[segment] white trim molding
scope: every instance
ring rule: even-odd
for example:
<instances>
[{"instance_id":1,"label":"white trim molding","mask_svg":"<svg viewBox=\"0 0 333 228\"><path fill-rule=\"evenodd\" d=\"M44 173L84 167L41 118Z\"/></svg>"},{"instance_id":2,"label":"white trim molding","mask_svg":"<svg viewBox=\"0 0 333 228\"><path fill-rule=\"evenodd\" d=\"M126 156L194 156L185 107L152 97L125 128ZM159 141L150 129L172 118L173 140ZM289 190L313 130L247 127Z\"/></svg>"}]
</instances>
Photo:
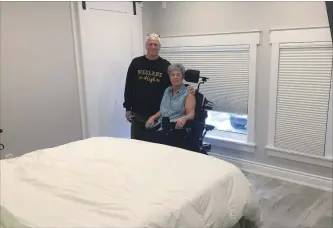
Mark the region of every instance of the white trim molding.
<instances>
[{"instance_id":1,"label":"white trim molding","mask_svg":"<svg viewBox=\"0 0 333 228\"><path fill-rule=\"evenodd\" d=\"M176 47L164 47L163 45L163 53L176 53L189 52L193 52L202 51L204 47L204 51L207 52L218 52L231 50L234 51L241 51L248 50L250 45L230 45L226 46L224 45L204 46L185 46L186 44L182 45L184 46ZM191 43L190 43L191 45L193 44Z\"/></svg>"},{"instance_id":2,"label":"white trim molding","mask_svg":"<svg viewBox=\"0 0 333 228\"><path fill-rule=\"evenodd\" d=\"M333 127L332 124L333 120L332 111L333 107L332 103L333 97L333 81L332 79L331 84L330 96L329 105L328 118L326 136L325 153L325 157L328 158L333 159L332 136L333 136L332 127ZM333 75L333 70L332 73Z\"/></svg>"},{"instance_id":3,"label":"white trim molding","mask_svg":"<svg viewBox=\"0 0 333 228\"><path fill-rule=\"evenodd\" d=\"M84 75L82 55L80 35L79 21L78 14L79 7L78 2L70 2L70 7L71 21L73 37L75 57L76 67L76 71L78 86L78 92L80 107L81 126L82 130L82 139L86 139L88 136L88 129L86 101L86 97L84 79Z\"/></svg>"},{"instance_id":4,"label":"white trim molding","mask_svg":"<svg viewBox=\"0 0 333 228\"><path fill-rule=\"evenodd\" d=\"M235 140L233 140L229 138L227 139L210 136L206 136L204 140L204 142L210 143L210 144L218 147L231 149L243 152L254 153L255 151L256 145L252 143L249 143L245 141Z\"/></svg>"},{"instance_id":5,"label":"white trim molding","mask_svg":"<svg viewBox=\"0 0 333 228\"><path fill-rule=\"evenodd\" d=\"M315 156L275 147L275 142L277 98L278 93L277 89L278 85L279 59L280 55L280 48L309 47L319 47L333 44L332 43L329 27L313 27L309 28L297 28L291 29L271 30L270 34L271 52L271 61L270 84L269 112L268 135L267 144L265 148L269 156L293 160L325 167L332 167L332 86L331 87L331 93L330 98L326 139L325 152L325 156Z\"/></svg>"},{"instance_id":6,"label":"white trim molding","mask_svg":"<svg viewBox=\"0 0 333 228\"><path fill-rule=\"evenodd\" d=\"M246 172L264 176L289 182L306 186L331 192L333 191L333 180L332 178L296 171L291 169L287 169L279 167L256 162L243 159L236 158L213 153L210 153L211 156L218 158L233 164L242 170Z\"/></svg>"},{"instance_id":7,"label":"white trim molding","mask_svg":"<svg viewBox=\"0 0 333 228\"><path fill-rule=\"evenodd\" d=\"M309 164L312 164L324 167L333 168L333 159L322 156L309 155L301 153L294 151L278 148L277 148L273 146L269 145L265 147L265 148L267 152L268 156L276 157L285 159L292 160Z\"/></svg>"},{"instance_id":8,"label":"white trim molding","mask_svg":"<svg viewBox=\"0 0 333 228\"><path fill-rule=\"evenodd\" d=\"M260 42L260 32L254 32L252 33L236 33L214 34L205 35L179 36L163 37L161 40L162 47L180 47L189 46L193 47L198 46L212 46L235 45L246 45L250 44L258 45Z\"/></svg>"},{"instance_id":9,"label":"white trim molding","mask_svg":"<svg viewBox=\"0 0 333 228\"><path fill-rule=\"evenodd\" d=\"M255 107L256 87L256 74L257 68L256 70L257 64L257 45L250 45L250 57L249 78L249 82L248 103L248 109L247 134L247 142L251 144L255 144Z\"/></svg>"},{"instance_id":10,"label":"white trim molding","mask_svg":"<svg viewBox=\"0 0 333 228\"><path fill-rule=\"evenodd\" d=\"M253 153L255 146L255 96L257 57L257 47L260 42L260 31L254 31L250 32L221 33L217 34L205 34L162 37L161 42L164 52L174 51L175 46L178 51L191 50L195 50L196 48L205 47L205 50L212 51L217 51L223 48L241 49L244 48L249 49L250 56L249 67L248 109L248 119L247 130L248 132L247 137L242 137L242 140L238 137L234 138L226 137L211 137L208 132L206 139L214 145Z\"/></svg>"},{"instance_id":11,"label":"white trim molding","mask_svg":"<svg viewBox=\"0 0 333 228\"><path fill-rule=\"evenodd\" d=\"M186 34L168 35L162 35L161 38L179 37L185 37L198 36L202 36L219 35L236 34L241 34L256 33L260 33L262 32L258 29L254 30L244 31L237 31L219 32L210 33L196 34Z\"/></svg>"},{"instance_id":12,"label":"white trim molding","mask_svg":"<svg viewBox=\"0 0 333 228\"><path fill-rule=\"evenodd\" d=\"M278 30L271 30L270 33L270 43L292 43L296 42L300 43L307 42L332 42L331 38L330 29L329 27L319 27L315 28L305 28Z\"/></svg>"},{"instance_id":13,"label":"white trim molding","mask_svg":"<svg viewBox=\"0 0 333 228\"><path fill-rule=\"evenodd\" d=\"M274 145L275 129L276 118L277 90L278 81L279 61L279 44L277 43L273 43L271 47L271 64L270 81L270 85L269 106L269 112L268 133L268 144L273 145Z\"/></svg>"},{"instance_id":14,"label":"white trim molding","mask_svg":"<svg viewBox=\"0 0 333 228\"><path fill-rule=\"evenodd\" d=\"M330 27L327 25L323 25L319 26L314 26L298 27L283 27L275 28L271 28L270 31L278 31L293 30L297 30L312 29L328 28Z\"/></svg>"}]
</instances>

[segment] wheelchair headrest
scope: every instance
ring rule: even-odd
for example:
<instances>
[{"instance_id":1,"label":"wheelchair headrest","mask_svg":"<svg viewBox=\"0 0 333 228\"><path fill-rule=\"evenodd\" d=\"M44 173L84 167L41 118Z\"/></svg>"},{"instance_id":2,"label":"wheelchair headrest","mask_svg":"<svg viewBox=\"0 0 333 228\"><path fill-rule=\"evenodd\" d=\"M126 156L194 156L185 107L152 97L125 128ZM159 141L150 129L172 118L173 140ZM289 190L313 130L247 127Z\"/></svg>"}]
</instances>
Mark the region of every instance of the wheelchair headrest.
<instances>
[{"instance_id":1,"label":"wheelchair headrest","mask_svg":"<svg viewBox=\"0 0 333 228\"><path fill-rule=\"evenodd\" d=\"M196 70L189 69L185 71L185 79L187 82L198 83L199 81L200 75L200 71Z\"/></svg>"}]
</instances>

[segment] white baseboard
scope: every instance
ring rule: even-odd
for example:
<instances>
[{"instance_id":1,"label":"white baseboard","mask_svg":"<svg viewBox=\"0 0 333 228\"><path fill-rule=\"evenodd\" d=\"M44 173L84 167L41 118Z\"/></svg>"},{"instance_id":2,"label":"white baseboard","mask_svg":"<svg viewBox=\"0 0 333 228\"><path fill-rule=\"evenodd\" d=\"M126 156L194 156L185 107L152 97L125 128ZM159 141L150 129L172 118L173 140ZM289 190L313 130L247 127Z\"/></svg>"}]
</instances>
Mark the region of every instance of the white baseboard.
<instances>
[{"instance_id":1,"label":"white baseboard","mask_svg":"<svg viewBox=\"0 0 333 228\"><path fill-rule=\"evenodd\" d=\"M333 192L333 179L331 178L311 174L283 168L264 164L247 160L222 155L213 153L210 153L210 155L215 157L226 161L231 163L235 165L242 170L246 172L255 174L269 177L294 183L327 191Z\"/></svg>"}]
</instances>

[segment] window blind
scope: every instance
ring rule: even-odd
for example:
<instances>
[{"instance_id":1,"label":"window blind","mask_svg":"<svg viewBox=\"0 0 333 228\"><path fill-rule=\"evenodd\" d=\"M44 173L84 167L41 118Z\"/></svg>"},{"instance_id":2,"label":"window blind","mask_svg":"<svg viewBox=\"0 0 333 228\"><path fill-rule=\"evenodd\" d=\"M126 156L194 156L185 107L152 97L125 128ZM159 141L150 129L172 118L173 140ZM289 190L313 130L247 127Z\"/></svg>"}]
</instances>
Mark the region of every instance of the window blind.
<instances>
[{"instance_id":1,"label":"window blind","mask_svg":"<svg viewBox=\"0 0 333 228\"><path fill-rule=\"evenodd\" d=\"M306 154L323 156L325 152L325 146L328 111L328 107L330 96L330 89L332 77L332 47L330 44L313 46L309 45L303 46L281 45L280 47L277 95L276 117L275 138L275 146L281 148L295 151Z\"/></svg>"},{"instance_id":2,"label":"window blind","mask_svg":"<svg viewBox=\"0 0 333 228\"><path fill-rule=\"evenodd\" d=\"M182 63L186 69L193 69L200 70L202 76L208 77L209 79L206 83L200 86L200 90L210 101L214 102L214 110L231 113L243 114L247 114L248 104L249 76L249 66L250 60L249 49L249 45L242 46L223 47L219 46L211 47L180 47L166 48L162 49L160 55L172 63Z\"/></svg>"}]
</instances>

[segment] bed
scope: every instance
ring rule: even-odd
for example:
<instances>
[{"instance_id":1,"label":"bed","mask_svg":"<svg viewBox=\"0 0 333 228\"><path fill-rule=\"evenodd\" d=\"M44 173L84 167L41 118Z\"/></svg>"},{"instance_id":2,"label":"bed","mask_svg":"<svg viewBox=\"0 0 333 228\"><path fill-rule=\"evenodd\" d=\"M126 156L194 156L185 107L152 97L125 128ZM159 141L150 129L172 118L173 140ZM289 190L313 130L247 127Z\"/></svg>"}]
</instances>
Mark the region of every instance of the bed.
<instances>
[{"instance_id":1,"label":"bed","mask_svg":"<svg viewBox=\"0 0 333 228\"><path fill-rule=\"evenodd\" d=\"M167 146L128 139L97 137L71 143L52 148L32 152L16 158L1 160L1 228L18 227L67 227L95 228L106 227L129 228L140 227L159 228L163 227L174 228L186 227L197 228L229 228L235 226L241 218L246 218L258 226L261 221L261 212L255 195L249 182L239 169L230 163L205 155Z\"/></svg>"}]
</instances>

